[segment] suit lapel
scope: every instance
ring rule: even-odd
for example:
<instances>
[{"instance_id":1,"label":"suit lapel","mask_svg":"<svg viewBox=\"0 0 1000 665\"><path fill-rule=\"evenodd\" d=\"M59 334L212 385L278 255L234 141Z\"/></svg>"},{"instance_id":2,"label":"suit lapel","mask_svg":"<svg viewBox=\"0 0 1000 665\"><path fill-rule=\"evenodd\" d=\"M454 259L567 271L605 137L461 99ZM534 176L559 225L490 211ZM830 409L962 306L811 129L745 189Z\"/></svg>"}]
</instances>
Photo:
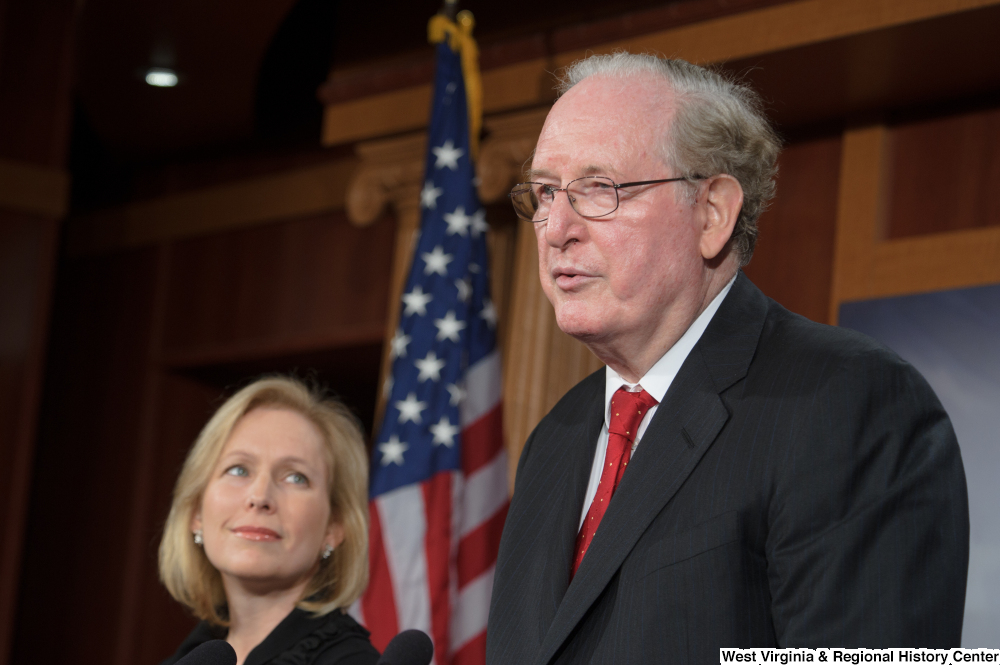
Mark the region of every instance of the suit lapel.
<instances>
[{"instance_id":1,"label":"suit lapel","mask_svg":"<svg viewBox=\"0 0 1000 665\"><path fill-rule=\"evenodd\" d=\"M677 491L720 432L730 415L719 394L745 375L754 353L766 313L767 299L741 273L716 315L678 373L642 439L632 462L618 487L586 556L557 610L538 654L536 665L543 665L549 661L610 581L643 533ZM591 455L585 472L588 476L594 447L590 444ZM574 515L574 541L579 515Z\"/></svg>"},{"instance_id":2,"label":"suit lapel","mask_svg":"<svg viewBox=\"0 0 1000 665\"><path fill-rule=\"evenodd\" d=\"M604 394L604 369L600 373L600 380L576 426L566 433L566 437L555 444L565 455L558 463L566 470L567 477L559 508L555 510L557 517L549 543L550 550L546 559L549 563L547 574L551 580L560 580L553 603L547 610L543 625L549 625L554 616L570 582L569 577L579 525L579 521L597 443L604 420L603 398Z\"/></svg>"},{"instance_id":3,"label":"suit lapel","mask_svg":"<svg viewBox=\"0 0 1000 665\"><path fill-rule=\"evenodd\" d=\"M500 546L496 575L503 582L494 586L490 616L492 645L497 645L490 658L499 662L521 662L529 654L535 654L550 626L569 584L569 574L582 506L594 453L603 420L604 369L575 386L553 409L529 439L518 475Z\"/></svg>"}]
</instances>

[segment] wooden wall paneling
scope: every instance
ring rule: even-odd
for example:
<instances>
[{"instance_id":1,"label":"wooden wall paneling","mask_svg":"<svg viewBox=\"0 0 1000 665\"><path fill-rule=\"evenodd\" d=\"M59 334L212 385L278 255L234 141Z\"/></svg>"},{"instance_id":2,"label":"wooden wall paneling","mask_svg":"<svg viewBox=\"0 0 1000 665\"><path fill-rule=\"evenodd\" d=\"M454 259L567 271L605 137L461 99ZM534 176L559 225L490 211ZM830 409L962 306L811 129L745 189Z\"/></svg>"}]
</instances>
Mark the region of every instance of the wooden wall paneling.
<instances>
[{"instance_id":1,"label":"wooden wall paneling","mask_svg":"<svg viewBox=\"0 0 1000 665\"><path fill-rule=\"evenodd\" d=\"M12 662L18 595L24 591L18 573L26 558L23 553L26 533L44 367L51 296L58 245L58 218L65 212L68 178L63 170L68 140L75 4L72 0L41 2L0 2L0 489L3 506L0 510L0 633L0 665Z\"/></svg>"},{"instance_id":2,"label":"wooden wall paneling","mask_svg":"<svg viewBox=\"0 0 1000 665\"><path fill-rule=\"evenodd\" d=\"M166 297L171 267L171 246L161 245L156 248L152 266L155 272L152 287L148 294L151 309L150 331L143 356L137 360L142 372L142 400L138 417L138 430L135 434L133 447L135 459L128 477L131 487L127 518L121 525L124 538L124 566L120 573L122 584L112 663L123 665L133 664L138 641L137 628L140 616L149 611L145 596L146 586L143 582L143 574L148 571L147 560L149 537L150 507L154 500L153 492L157 457L156 451L158 435L161 382L160 366L163 342L164 321L166 313Z\"/></svg>"},{"instance_id":3,"label":"wooden wall paneling","mask_svg":"<svg viewBox=\"0 0 1000 665\"><path fill-rule=\"evenodd\" d=\"M885 209L889 162L887 158L889 137L884 124L847 130L844 134L839 184L832 287L828 317L830 324L837 324L840 302L864 297L874 262L874 249L884 233Z\"/></svg>"},{"instance_id":4,"label":"wooden wall paneling","mask_svg":"<svg viewBox=\"0 0 1000 665\"><path fill-rule=\"evenodd\" d=\"M28 504L44 368L51 294L57 248L58 223L51 219L41 219L33 215L0 209L0 484L3 506L0 513L0 580L0 663L8 662L13 633Z\"/></svg>"},{"instance_id":5,"label":"wooden wall paneling","mask_svg":"<svg viewBox=\"0 0 1000 665\"><path fill-rule=\"evenodd\" d=\"M886 239L891 192L897 187L906 188L912 184L897 183L901 175L894 170L896 142L891 131L881 125L850 130L845 133L841 169L832 291L829 315L831 322L836 323L840 304L844 302L982 285L1000 282L1000 227L995 226L892 239Z\"/></svg>"},{"instance_id":6,"label":"wooden wall paneling","mask_svg":"<svg viewBox=\"0 0 1000 665\"><path fill-rule=\"evenodd\" d=\"M2 33L0 37L0 157L52 169L60 169L65 165L70 127L71 100L70 96L73 68L77 4L74 0L50 0L46 2L10 1L4 3Z\"/></svg>"},{"instance_id":7,"label":"wooden wall paneling","mask_svg":"<svg viewBox=\"0 0 1000 665\"><path fill-rule=\"evenodd\" d=\"M197 620L169 595L158 579L157 553L163 526L170 506L173 488L187 452L203 426L222 401L222 391L215 387L176 374L165 368L157 367L158 394L150 472L147 477L150 495L141 526L134 535L135 542L140 548L138 560L140 568L136 577L139 603L135 608L135 617L131 622L132 642L129 660L118 659L119 663L157 663L172 653L195 624Z\"/></svg>"},{"instance_id":8,"label":"wooden wall paneling","mask_svg":"<svg viewBox=\"0 0 1000 665\"><path fill-rule=\"evenodd\" d=\"M154 322L153 294L157 275L156 250L146 249L105 259L67 261L61 266L57 284L36 455L37 460L31 495L16 624L10 662L43 664L115 659L129 551L133 499L148 385L146 368Z\"/></svg>"},{"instance_id":9,"label":"wooden wall paneling","mask_svg":"<svg viewBox=\"0 0 1000 665\"><path fill-rule=\"evenodd\" d=\"M841 137L837 135L806 140L786 146L780 156L776 199L759 220L760 235L751 263L743 269L754 283L768 295L789 309L819 322L828 321L841 154Z\"/></svg>"},{"instance_id":10,"label":"wooden wall paneling","mask_svg":"<svg viewBox=\"0 0 1000 665\"><path fill-rule=\"evenodd\" d=\"M0 159L0 209L24 212L51 219L61 218L67 212L69 188L69 175L61 169L47 168L24 162Z\"/></svg>"},{"instance_id":11,"label":"wooden wall paneling","mask_svg":"<svg viewBox=\"0 0 1000 665\"><path fill-rule=\"evenodd\" d=\"M67 227L67 252L72 255L92 254L141 246L164 241L214 234L229 230L326 213L343 207L347 181L357 165L354 159L343 159L327 163L162 197L72 219Z\"/></svg>"},{"instance_id":12,"label":"wooden wall paneling","mask_svg":"<svg viewBox=\"0 0 1000 665\"><path fill-rule=\"evenodd\" d=\"M951 114L947 116L894 125L891 130L893 135L892 170L895 176L891 184L887 224L887 237L891 239L981 227L1000 226L1000 198L996 194L1000 189L1000 107Z\"/></svg>"},{"instance_id":13,"label":"wooden wall paneling","mask_svg":"<svg viewBox=\"0 0 1000 665\"><path fill-rule=\"evenodd\" d=\"M165 325L164 362L173 367L194 367L308 352L347 345L380 342L384 333L385 312L392 262L393 224L387 218L362 229L350 224L340 212L177 242L175 246Z\"/></svg>"}]
</instances>

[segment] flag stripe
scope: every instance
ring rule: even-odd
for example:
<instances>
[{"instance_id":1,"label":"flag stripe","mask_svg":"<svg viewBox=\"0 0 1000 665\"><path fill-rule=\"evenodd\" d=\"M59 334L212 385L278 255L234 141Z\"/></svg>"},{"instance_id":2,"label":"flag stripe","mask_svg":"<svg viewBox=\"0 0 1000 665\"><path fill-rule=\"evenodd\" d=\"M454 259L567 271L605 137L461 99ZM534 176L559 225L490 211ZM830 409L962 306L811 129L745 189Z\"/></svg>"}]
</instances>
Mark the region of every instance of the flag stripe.
<instances>
[{"instance_id":1,"label":"flag stripe","mask_svg":"<svg viewBox=\"0 0 1000 665\"><path fill-rule=\"evenodd\" d=\"M427 523L427 532L425 546L431 609L431 636L434 643L435 661L440 665L447 665L450 604L450 556L452 532L452 472L441 472L422 485Z\"/></svg>"},{"instance_id":2,"label":"flag stripe","mask_svg":"<svg viewBox=\"0 0 1000 665\"><path fill-rule=\"evenodd\" d=\"M465 478L464 499L460 519L459 536L464 537L484 523L508 502L508 479L507 456L503 450L493 460Z\"/></svg>"},{"instance_id":3,"label":"flag stripe","mask_svg":"<svg viewBox=\"0 0 1000 665\"><path fill-rule=\"evenodd\" d=\"M424 552L424 539L426 532L426 520L422 489L420 484L403 487L380 496L375 500L379 507L386 558L394 589L398 620L400 625L421 630L431 635L431 614L426 562Z\"/></svg>"},{"instance_id":4,"label":"flag stripe","mask_svg":"<svg viewBox=\"0 0 1000 665\"><path fill-rule=\"evenodd\" d=\"M389 642L399 631L391 578L386 557L378 508L376 502L370 502L370 536L369 553L370 581L361 604L364 617L377 617L377 621L366 621L371 634L372 643L381 653Z\"/></svg>"},{"instance_id":5,"label":"flag stripe","mask_svg":"<svg viewBox=\"0 0 1000 665\"><path fill-rule=\"evenodd\" d=\"M492 590L495 567L491 566L478 577L463 588L459 593L452 622L452 651L457 651L478 635L485 632L488 616L490 595Z\"/></svg>"},{"instance_id":6,"label":"flag stripe","mask_svg":"<svg viewBox=\"0 0 1000 665\"><path fill-rule=\"evenodd\" d=\"M486 632L484 630L454 653L452 660L452 665L485 665Z\"/></svg>"},{"instance_id":7,"label":"flag stripe","mask_svg":"<svg viewBox=\"0 0 1000 665\"><path fill-rule=\"evenodd\" d=\"M495 564L502 529L509 505L505 503L503 507L482 525L460 540L458 549L457 566L458 585L460 589L487 569Z\"/></svg>"},{"instance_id":8,"label":"flag stripe","mask_svg":"<svg viewBox=\"0 0 1000 665\"><path fill-rule=\"evenodd\" d=\"M422 202L421 226L403 296L399 325L392 338L392 375L386 380L387 405L373 452L370 486L372 505L372 581L360 612L384 645L397 630L416 628L432 636L436 665L449 665L457 659L469 665L484 665L486 623L497 547L508 505L507 459L503 448L500 356L496 348L496 309L490 298L485 212L477 198L460 57L446 44L439 44Z\"/></svg>"},{"instance_id":9,"label":"flag stripe","mask_svg":"<svg viewBox=\"0 0 1000 665\"><path fill-rule=\"evenodd\" d=\"M461 465L463 473L468 477L493 460L503 449L502 424L502 404L498 403L494 408L462 430L462 454Z\"/></svg>"},{"instance_id":10,"label":"flag stripe","mask_svg":"<svg viewBox=\"0 0 1000 665\"><path fill-rule=\"evenodd\" d=\"M467 370L465 382L466 396L460 408L460 421L463 429L493 409L501 401L501 365L499 352L495 350L471 366Z\"/></svg>"}]
</instances>

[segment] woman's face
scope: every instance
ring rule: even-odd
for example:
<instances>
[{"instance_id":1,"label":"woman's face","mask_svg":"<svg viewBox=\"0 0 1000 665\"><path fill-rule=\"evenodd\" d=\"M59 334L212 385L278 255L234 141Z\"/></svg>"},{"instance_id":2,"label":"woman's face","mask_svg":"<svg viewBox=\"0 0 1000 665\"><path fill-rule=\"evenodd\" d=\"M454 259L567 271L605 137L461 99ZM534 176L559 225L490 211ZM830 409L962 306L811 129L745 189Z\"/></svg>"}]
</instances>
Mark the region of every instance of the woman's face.
<instances>
[{"instance_id":1,"label":"woman's face","mask_svg":"<svg viewBox=\"0 0 1000 665\"><path fill-rule=\"evenodd\" d=\"M249 589L264 592L306 583L316 571L325 545L337 546L343 540L343 528L331 520L327 471L321 434L311 422L296 412L287 409L265 407L252 410L239 420L225 445L204 492L200 509L191 522L192 530L202 529L206 556L220 572L228 588L233 581Z\"/></svg>"}]
</instances>

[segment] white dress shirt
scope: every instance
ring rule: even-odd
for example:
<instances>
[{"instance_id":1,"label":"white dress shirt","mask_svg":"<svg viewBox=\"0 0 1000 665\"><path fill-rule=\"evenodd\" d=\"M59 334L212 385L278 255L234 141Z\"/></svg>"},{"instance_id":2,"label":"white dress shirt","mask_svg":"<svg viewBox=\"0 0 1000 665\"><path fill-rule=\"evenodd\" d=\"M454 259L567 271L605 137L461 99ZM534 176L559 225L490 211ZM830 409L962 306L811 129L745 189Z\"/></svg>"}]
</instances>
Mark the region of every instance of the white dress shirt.
<instances>
[{"instance_id":1,"label":"white dress shirt","mask_svg":"<svg viewBox=\"0 0 1000 665\"><path fill-rule=\"evenodd\" d=\"M645 390L659 403L647 411L640 424L630 452L634 454L639 442L676 375L689 354L702 335L735 281L735 275L678 340L648 371L637 384L630 384L610 367L606 367L605 408L605 418L597 445L578 527L581 528L595 496L603 471L609 438L610 404L614 393L622 387L631 392Z\"/></svg>"}]
</instances>

